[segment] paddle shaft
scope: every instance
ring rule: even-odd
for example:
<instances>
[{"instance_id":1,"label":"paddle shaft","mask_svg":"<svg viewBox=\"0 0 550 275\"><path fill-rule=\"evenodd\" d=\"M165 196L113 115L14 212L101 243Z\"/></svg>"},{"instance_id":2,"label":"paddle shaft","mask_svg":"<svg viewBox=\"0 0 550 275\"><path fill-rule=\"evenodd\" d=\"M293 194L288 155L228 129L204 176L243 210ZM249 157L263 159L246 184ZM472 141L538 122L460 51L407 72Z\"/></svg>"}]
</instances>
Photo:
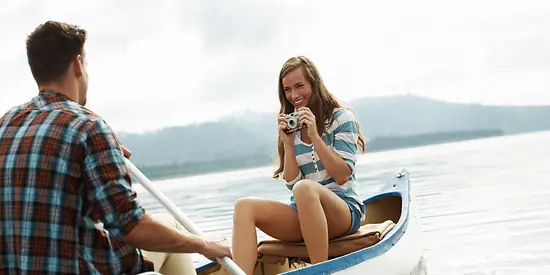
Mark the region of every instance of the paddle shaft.
<instances>
[{"instance_id":1,"label":"paddle shaft","mask_svg":"<svg viewBox=\"0 0 550 275\"><path fill-rule=\"evenodd\" d=\"M161 192L157 189L147 177L132 163L127 159L125 159L126 164L129 169L131 174L140 182L142 186L162 204L174 218L178 221L190 232L196 235L202 236L203 232L174 204ZM216 260L228 271L232 274L237 275L246 275L231 259L227 257L223 257Z\"/></svg>"}]
</instances>

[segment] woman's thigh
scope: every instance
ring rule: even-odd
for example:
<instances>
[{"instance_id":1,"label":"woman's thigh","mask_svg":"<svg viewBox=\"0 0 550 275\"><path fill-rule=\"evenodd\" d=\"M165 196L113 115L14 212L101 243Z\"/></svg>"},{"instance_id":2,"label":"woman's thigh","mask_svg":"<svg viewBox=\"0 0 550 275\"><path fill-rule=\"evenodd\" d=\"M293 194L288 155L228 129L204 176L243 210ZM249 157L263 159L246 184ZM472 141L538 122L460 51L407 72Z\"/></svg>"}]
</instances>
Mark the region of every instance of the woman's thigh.
<instances>
[{"instance_id":1,"label":"woman's thigh","mask_svg":"<svg viewBox=\"0 0 550 275\"><path fill-rule=\"evenodd\" d=\"M297 201L299 198L299 192L311 192L316 195L314 198L318 196L327 220L328 231L330 239L342 236L347 233L351 225L351 212L348 204L331 190L314 181L308 180L302 180L293 187L293 192ZM294 190L294 189L298 188L298 190Z\"/></svg>"},{"instance_id":2,"label":"woman's thigh","mask_svg":"<svg viewBox=\"0 0 550 275\"><path fill-rule=\"evenodd\" d=\"M244 198L237 201L236 208L246 208L247 212L252 213L254 218L256 227L258 228L271 237L288 242L297 242L303 240L302 236L297 212L290 206L281 202L259 198Z\"/></svg>"}]
</instances>

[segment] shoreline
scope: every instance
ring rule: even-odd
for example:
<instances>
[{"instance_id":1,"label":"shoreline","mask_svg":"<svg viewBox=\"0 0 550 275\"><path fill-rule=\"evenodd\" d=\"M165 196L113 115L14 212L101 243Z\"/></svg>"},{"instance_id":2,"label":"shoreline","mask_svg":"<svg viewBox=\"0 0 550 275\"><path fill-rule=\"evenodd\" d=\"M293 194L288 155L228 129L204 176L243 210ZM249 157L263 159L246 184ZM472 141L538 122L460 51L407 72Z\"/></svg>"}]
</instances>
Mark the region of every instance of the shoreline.
<instances>
[{"instance_id":1,"label":"shoreline","mask_svg":"<svg viewBox=\"0 0 550 275\"><path fill-rule=\"evenodd\" d=\"M268 167L275 164L274 158L267 154L263 155L254 155L246 158L228 159L220 161L200 162L177 164L172 165L152 166L136 165L149 179L159 181L177 178L212 174L228 172L243 169L250 169ZM434 140L417 144L388 147L384 148L376 148L370 150L368 145L366 154L371 153L383 152L429 146L464 142L468 141L503 137L541 132L547 132L545 131L536 131L516 133L511 133L507 134L502 132L494 132L490 135L480 136L471 136L467 138L455 138L444 140ZM404 136L399 139L408 139L412 136ZM413 137L426 136L424 135L414 135ZM371 144L375 139L370 142Z\"/></svg>"}]
</instances>

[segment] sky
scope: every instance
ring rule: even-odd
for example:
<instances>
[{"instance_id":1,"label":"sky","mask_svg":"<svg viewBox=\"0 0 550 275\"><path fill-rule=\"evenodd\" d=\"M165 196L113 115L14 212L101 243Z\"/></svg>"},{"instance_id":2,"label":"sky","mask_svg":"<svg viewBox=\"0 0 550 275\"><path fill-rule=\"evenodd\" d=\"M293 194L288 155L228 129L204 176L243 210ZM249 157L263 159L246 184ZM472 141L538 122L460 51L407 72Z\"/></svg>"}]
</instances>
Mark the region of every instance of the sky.
<instances>
[{"instance_id":1,"label":"sky","mask_svg":"<svg viewBox=\"0 0 550 275\"><path fill-rule=\"evenodd\" d=\"M522 1L484 0L443 1L437 0L397 1L323 1L270 0L258 1L158 0L152 1L136 0L76 2L64 0L0 0L0 31L2 43L0 54L0 113L37 95L37 89L27 64L25 49L25 37L39 24L49 20L63 21L83 27L89 32L86 48L90 81L87 106L103 116L115 130L129 132L149 131L165 127L215 120L232 114L253 111L274 113L278 110L277 79L280 68L288 58L298 55L308 56L317 66L329 90L344 102L362 97L413 94L452 102L494 105L550 105L550 1Z\"/></svg>"}]
</instances>

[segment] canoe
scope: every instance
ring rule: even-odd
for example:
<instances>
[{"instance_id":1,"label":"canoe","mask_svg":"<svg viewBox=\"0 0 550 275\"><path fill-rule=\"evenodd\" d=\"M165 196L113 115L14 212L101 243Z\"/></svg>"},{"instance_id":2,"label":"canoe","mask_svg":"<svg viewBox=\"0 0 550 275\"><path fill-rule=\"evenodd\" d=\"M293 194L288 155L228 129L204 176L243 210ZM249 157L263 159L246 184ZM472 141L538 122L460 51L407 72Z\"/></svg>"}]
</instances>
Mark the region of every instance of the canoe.
<instances>
[{"instance_id":1,"label":"canoe","mask_svg":"<svg viewBox=\"0 0 550 275\"><path fill-rule=\"evenodd\" d=\"M404 169L399 172L390 176L379 190L371 196L364 200L366 207L366 218L358 232L352 235L332 240L329 244L329 260L313 265L308 262L307 252L303 243L287 243L271 239L260 241L258 249L259 255L254 273L260 275L283 274L296 275L331 274L345 275L349 274L396 275L427 274L426 263L423 256L423 249L421 231L415 196L410 183L408 170ZM197 267L196 272L200 275L221 275L229 273L216 262L208 262Z\"/></svg>"}]
</instances>

